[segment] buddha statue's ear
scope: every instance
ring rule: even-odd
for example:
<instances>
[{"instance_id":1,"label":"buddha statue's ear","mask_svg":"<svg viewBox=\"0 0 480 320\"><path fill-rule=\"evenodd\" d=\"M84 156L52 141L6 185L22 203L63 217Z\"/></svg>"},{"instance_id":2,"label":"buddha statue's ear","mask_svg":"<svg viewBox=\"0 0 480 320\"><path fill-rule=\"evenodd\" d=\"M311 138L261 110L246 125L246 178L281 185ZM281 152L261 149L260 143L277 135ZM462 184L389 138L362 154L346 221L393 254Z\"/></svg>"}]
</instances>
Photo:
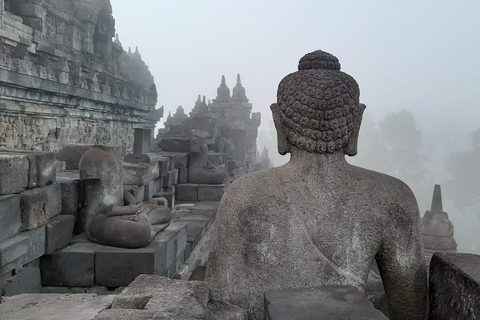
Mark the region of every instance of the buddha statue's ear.
<instances>
[{"instance_id":1,"label":"buddha statue's ear","mask_svg":"<svg viewBox=\"0 0 480 320\"><path fill-rule=\"evenodd\" d=\"M284 155L291 152L291 146L287 140L284 129L284 126L281 120L279 107L277 103L273 103L270 107L272 112L273 118L277 133L277 137L278 151L281 155Z\"/></svg>"},{"instance_id":2,"label":"buddha statue's ear","mask_svg":"<svg viewBox=\"0 0 480 320\"><path fill-rule=\"evenodd\" d=\"M355 156L357 153L357 148L359 132L363 115L363 113L366 107L363 103L359 103L358 107L359 109L356 116L354 117L353 122L354 120L352 131L347 145L345 149L345 154L349 155L350 156Z\"/></svg>"}]
</instances>

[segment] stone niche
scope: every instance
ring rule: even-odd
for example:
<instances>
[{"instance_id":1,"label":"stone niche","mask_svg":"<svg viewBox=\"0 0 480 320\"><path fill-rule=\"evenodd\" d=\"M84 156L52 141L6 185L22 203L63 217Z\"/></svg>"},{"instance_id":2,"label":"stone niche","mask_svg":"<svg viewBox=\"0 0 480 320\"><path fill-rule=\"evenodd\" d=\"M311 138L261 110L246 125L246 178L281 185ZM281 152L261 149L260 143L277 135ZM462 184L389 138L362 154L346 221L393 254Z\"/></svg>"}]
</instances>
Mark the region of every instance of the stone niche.
<instances>
[{"instance_id":1,"label":"stone niche","mask_svg":"<svg viewBox=\"0 0 480 320\"><path fill-rule=\"evenodd\" d=\"M0 2L0 100L0 146L24 150L55 151L70 143L122 145L122 156L133 149L133 133L135 128L153 128L163 114L163 109L156 110L157 95L152 76L137 50L134 54L125 52L118 39L111 41L114 34L114 21L110 2L101 0L87 1L75 0L71 1L53 0L38 1L32 0L19 1L5 0Z\"/></svg>"}]
</instances>

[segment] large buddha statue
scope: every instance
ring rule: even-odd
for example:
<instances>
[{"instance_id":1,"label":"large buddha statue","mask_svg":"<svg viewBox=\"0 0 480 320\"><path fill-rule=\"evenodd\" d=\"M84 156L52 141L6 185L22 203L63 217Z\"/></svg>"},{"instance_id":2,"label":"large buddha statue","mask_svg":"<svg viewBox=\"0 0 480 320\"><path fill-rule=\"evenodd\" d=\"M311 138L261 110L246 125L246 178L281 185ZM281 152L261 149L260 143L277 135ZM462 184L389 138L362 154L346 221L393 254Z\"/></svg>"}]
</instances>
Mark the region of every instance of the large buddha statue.
<instances>
[{"instance_id":1,"label":"large buddha statue","mask_svg":"<svg viewBox=\"0 0 480 320\"><path fill-rule=\"evenodd\" d=\"M340 71L340 64L337 58L323 51L315 51L304 56L299 62L299 71L286 76L279 84L276 103L271 106L278 137L278 149L281 154L291 153L291 160L285 165L243 176L232 183L222 198L218 211L206 276L211 292L210 308L220 314L229 308L240 318L263 319L263 293L268 289L302 288L324 286L354 286L364 293L371 264L375 259L379 267L386 293L386 306L391 319L423 319L427 317L428 304L426 274L419 225L419 212L415 197L407 185L398 179L348 164L344 155L354 156L357 152L357 142L362 116L365 106L359 103L359 87L352 77Z\"/></svg>"},{"instance_id":2,"label":"large buddha statue","mask_svg":"<svg viewBox=\"0 0 480 320\"><path fill-rule=\"evenodd\" d=\"M171 210L165 207L149 203L145 204L123 189L123 168L119 156L105 146L96 145L89 148L80 159L79 166L80 179L85 185L86 219L86 232L89 240L107 245L130 248L139 248L148 245L156 234L168 226L171 219Z\"/></svg>"}]
</instances>

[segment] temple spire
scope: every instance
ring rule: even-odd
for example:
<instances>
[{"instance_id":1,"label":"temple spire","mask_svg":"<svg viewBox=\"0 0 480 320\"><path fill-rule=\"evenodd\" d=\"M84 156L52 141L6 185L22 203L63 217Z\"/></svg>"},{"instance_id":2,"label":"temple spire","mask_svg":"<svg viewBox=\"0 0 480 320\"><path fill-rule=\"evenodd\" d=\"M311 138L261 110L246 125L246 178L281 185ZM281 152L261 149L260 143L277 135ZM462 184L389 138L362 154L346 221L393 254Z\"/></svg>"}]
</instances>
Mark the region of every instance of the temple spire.
<instances>
[{"instance_id":1,"label":"temple spire","mask_svg":"<svg viewBox=\"0 0 480 320\"><path fill-rule=\"evenodd\" d=\"M434 189L432 198L431 211L434 212L443 212L442 199L441 190L441 186L437 184L437 185L434 186Z\"/></svg>"},{"instance_id":2,"label":"temple spire","mask_svg":"<svg viewBox=\"0 0 480 320\"><path fill-rule=\"evenodd\" d=\"M232 98L232 100L240 102L248 102L249 100L246 96L245 88L242 86L241 81L240 74L237 74L237 81L236 85L233 89Z\"/></svg>"},{"instance_id":3,"label":"temple spire","mask_svg":"<svg viewBox=\"0 0 480 320\"><path fill-rule=\"evenodd\" d=\"M230 89L226 86L225 77L226 76L222 75L221 83L217 90L217 98L213 101L216 102L228 102L230 99Z\"/></svg>"}]
</instances>

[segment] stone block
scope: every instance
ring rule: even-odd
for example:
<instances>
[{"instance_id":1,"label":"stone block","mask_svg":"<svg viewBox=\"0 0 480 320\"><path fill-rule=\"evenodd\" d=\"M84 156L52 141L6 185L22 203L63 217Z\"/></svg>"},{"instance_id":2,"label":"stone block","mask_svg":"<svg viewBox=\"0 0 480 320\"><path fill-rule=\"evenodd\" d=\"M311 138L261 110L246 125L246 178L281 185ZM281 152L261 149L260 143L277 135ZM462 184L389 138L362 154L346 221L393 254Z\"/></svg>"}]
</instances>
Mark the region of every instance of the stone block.
<instances>
[{"instance_id":1,"label":"stone block","mask_svg":"<svg viewBox=\"0 0 480 320\"><path fill-rule=\"evenodd\" d=\"M446 320L449 319L480 319L480 255L460 253L444 253L434 253L430 265L430 276L429 280L430 294L430 319Z\"/></svg>"},{"instance_id":2,"label":"stone block","mask_svg":"<svg viewBox=\"0 0 480 320\"><path fill-rule=\"evenodd\" d=\"M142 201L144 200L145 194L145 186L143 185L140 186L136 185L124 185L124 190L131 193L137 200Z\"/></svg>"},{"instance_id":3,"label":"stone block","mask_svg":"<svg viewBox=\"0 0 480 320\"><path fill-rule=\"evenodd\" d=\"M124 161L126 162L133 163L150 163L162 161L169 161L169 159L159 153L143 153L145 154L138 155L132 154L128 154L124 157ZM160 170L162 170L162 168L160 165Z\"/></svg>"},{"instance_id":4,"label":"stone block","mask_svg":"<svg viewBox=\"0 0 480 320\"><path fill-rule=\"evenodd\" d=\"M20 204L20 197L17 195L5 195L0 197L0 241L13 236L20 230L21 223Z\"/></svg>"},{"instance_id":5,"label":"stone block","mask_svg":"<svg viewBox=\"0 0 480 320\"><path fill-rule=\"evenodd\" d=\"M61 216L54 217L48 220L46 227L45 254L50 254L59 249L64 247L69 244L72 238L75 220L74 216L70 215L59 215Z\"/></svg>"},{"instance_id":6,"label":"stone block","mask_svg":"<svg viewBox=\"0 0 480 320\"><path fill-rule=\"evenodd\" d=\"M111 287L126 286L132 282L135 278L141 274L164 274L166 271L166 243L155 241L143 248L133 249L99 246L96 248L95 261L95 281L96 285Z\"/></svg>"},{"instance_id":7,"label":"stone block","mask_svg":"<svg viewBox=\"0 0 480 320\"><path fill-rule=\"evenodd\" d=\"M36 293L40 292L41 288L40 273L40 269L35 266L23 267L17 274L16 274L5 280L1 286L2 288L2 294L5 296L12 296L27 293Z\"/></svg>"},{"instance_id":8,"label":"stone block","mask_svg":"<svg viewBox=\"0 0 480 320\"><path fill-rule=\"evenodd\" d=\"M161 243L165 244L166 248L166 253L165 264L166 268L165 272L159 275L164 275L168 274L168 270L180 259L184 260L184 252L186 247L187 239L187 230L186 223L180 222L175 221L170 224L169 227L157 235L151 243Z\"/></svg>"},{"instance_id":9,"label":"stone block","mask_svg":"<svg viewBox=\"0 0 480 320\"><path fill-rule=\"evenodd\" d=\"M28 188L32 188L46 185L52 183L56 181L56 160L55 153L51 152L35 151L26 150L8 149L1 149L0 152L1 154L5 154L22 156L27 158L29 164L28 171Z\"/></svg>"},{"instance_id":10,"label":"stone block","mask_svg":"<svg viewBox=\"0 0 480 320\"><path fill-rule=\"evenodd\" d=\"M21 192L27 188L28 184L28 178L29 162L26 156L4 154L0 154L0 195L5 194L17 193Z\"/></svg>"},{"instance_id":11,"label":"stone block","mask_svg":"<svg viewBox=\"0 0 480 320\"><path fill-rule=\"evenodd\" d=\"M164 176L163 181L163 188L171 188L176 184L175 181L175 172L173 171L169 171L167 175Z\"/></svg>"},{"instance_id":12,"label":"stone block","mask_svg":"<svg viewBox=\"0 0 480 320\"><path fill-rule=\"evenodd\" d=\"M202 220L198 221L187 221L187 241L192 243L192 250L196 249L195 248L207 231L208 221Z\"/></svg>"},{"instance_id":13,"label":"stone block","mask_svg":"<svg viewBox=\"0 0 480 320\"><path fill-rule=\"evenodd\" d=\"M61 210L61 214L70 214L76 216L79 205L79 182L75 180L71 180L69 181L60 181L59 184L61 188L61 202L62 206Z\"/></svg>"},{"instance_id":14,"label":"stone block","mask_svg":"<svg viewBox=\"0 0 480 320\"><path fill-rule=\"evenodd\" d=\"M40 260L41 278L42 285L48 286L91 287L95 285L94 276L95 264L95 251L98 245L86 242L88 243L77 243L70 245L51 254L43 256Z\"/></svg>"},{"instance_id":15,"label":"stone block","mask_svg":"<svg viewBox=\"0 0 480 320\"><path fill-rule=\"evenodd\" d=\"M178 184L179 178L179 169L172 169L174 170L170 171L172 182L173 180L173 186L179 185Z\"/></svg>"},{"instance_id":16,"label":"stone block","mask_svg":"<svg viewBox=\"0 0 480 320\"><path fill-rule=\"evenodd\" d=\"M208 161L209 161L213 164L217 165L221 165L225 163L225 153L217 153L209 152L207 156Z\"/></svg>"},{"instance_id":17,"label":"stone block","mask_svg":"<svg viewBox=\"0 0 480 320\"><path fill-rule=\"evenodd\" d=\"M45 226L39 228L25 231L21 232L20 235L28 237L28 250L26 254L20 257L20 261L22 265L32 262L40 257L45 254L45 247L46 231Z\"/></svg>"},{"instance_id":18,"label":"stone block","mask_svg":"<svg viewBox=\"0 0 480 320\"><path fill-rule=\"evenodd\" d=\"M175 199L178 201L198 201L198 189L199 185L195 184L185 183L187 184L178 184L176 187L176 192Z\"/></svg>"},{"instance_id":19,"label":"stone block","mask_svg":"<svg viewBox=\"0 0 480 320\"><path fill-rule=\"evenodd\" d=\"M61 187L59 183L55 183L50 185L40 187L39 189L43 190L45 194L45 213L47 219L54 217L60 214L62 210L62 194Z\"/></svg>"},{"instance_id":20,"label":"stone block","mask_svg":"<svg viewBox=\"0 0 480 320\"><path fill-rule=\"evenodd\" d=\"M209 298L207 285L203 282L193 281L172 280L167 278L151 275L140 275L120 293L114 299L111 310L131 310L156 311L155 318L162 319L214 319L210 312L206 307ZM145 318L133 316L129 319L143 319Z\"/></svg>"},{"instance_id":21,"label":"stone block","mask_svg":"<svg viewBox=\"0 0 480 320\"><path fill-rule=\"evenodd\" d=\"M29 240L27 236L23 235L16 235L16 236L8 238L0 242L0 266L3 266L15 260L20 258L28 252L28 248Z\"/></svg>"},{"instance_id":22,"label":"stone block","mask_svg":"<svg viewBox=\"0 0 480 320\"><path fill-rule=\"evenodd\" d=\"M66 161L66 170L78 170L78 165L81 158L88 148L92 146L88 144L68 144L57 152L56 158L61 161ZM105 146L113 151L119 155L122 149L118 146Z\"/></svg>"},{"instance_id":23,"label":"stone block","mask_svg":"<svg viewBox=\"0 0 480 320\"><path fill-rule=\"evenodd\" d=\"M25 320L48 319L93 319L102 311L110 307L113 301L114 295L99 295L90 293L76 294L61 294L55 293L47 294L23 294L5 298L2 304L0 304L0 313L2 316L2 320L8 320L21 319Z\"/></svg>"},{"instance_id":24,"label":"stone block","mask_svg":"<svg viewBox=\"0 0 480 320\"><path fill-rule=\"evenodd\" d=\"M152 199L158 192L158 191L162 189L160 188L158 179L157 179L150 181L145 187L144 197L143 201L148 201Z\"/></svg>"},{"instance_id":25,"label":"stone block","mask_svg":"<svg viewBox=\"0 0 480 320\"><path fill-rule=\"evenodd\" d=\"M198 138L186 137L165 137L159 142L158 146L165 151L172 152L177 152L194 153L199 152L204 143L202 139Z\"/></svg>"},{"instance_id":26,"label":"stone block","mask_svg":"<svg viewBox=\"0 0 480 320\"><path fill-rule=\"evenodd\" d=\"M45 225L47 220L50 218L60 214L62 209L62 197L60 184L57 183L25 191L20 194L20 202L22 226L23 229L33 229Z\"/></svg>"},{"instance_id":27,"label":"stone block","mask_svg":"<svg viewBox=\"0 0 480 320\"><path fill-rule=\"evenodd\" d=\"M342 287L328 287L274 290L267 290L264 295L265 311L266 319L272 320L289 319L329 319L361 320L388 319L380 311L375 309L370 301L354 287L346 286Z\"/></svg>"},{"instance_id":28,"label":"stone block","mask_svg":"<svg viewBox=\"0 0 480 320\"><path fill-rule=\"evenodd\" d=\"M169 208L173 208L174 204L176 189L176 187L171 187L173 188L167 188L162 191L158 193L153 196L155 198L163 198L167 199Z\"/></svg>"},{"instance_id":29,"label":"stone block","mask_svg":"<svg viewBox=\"0 0 480 320\"><path fill-rule=\"evenodd\" d=\"M122 163L124 171L124 184L131 185L147 185L151 181L159 177L160 175L159 167L158 162L150 163L129 163L126 162Z\"/></svg>"},{"instance_id":30,"label":"stone block","mask_svg":"<svg viewBox=\"0 0 480 320\"><path fill-rule=\"evenodd\" d=\"M179 184L184 184L188 182L188 168L179 168L178 181Z\"/></svg>"},{"instance_id":31,"label":"stone block","mask_svg":"<svg viewBox=\"0 0 480 320\"><path fill-rule=\"evenodd\" d=\"M224 191L224 186L223 184L219 185L213 185L199 184L198 187L198 201L220 201L223 195Z\"/></svg>"}]
</instances>

